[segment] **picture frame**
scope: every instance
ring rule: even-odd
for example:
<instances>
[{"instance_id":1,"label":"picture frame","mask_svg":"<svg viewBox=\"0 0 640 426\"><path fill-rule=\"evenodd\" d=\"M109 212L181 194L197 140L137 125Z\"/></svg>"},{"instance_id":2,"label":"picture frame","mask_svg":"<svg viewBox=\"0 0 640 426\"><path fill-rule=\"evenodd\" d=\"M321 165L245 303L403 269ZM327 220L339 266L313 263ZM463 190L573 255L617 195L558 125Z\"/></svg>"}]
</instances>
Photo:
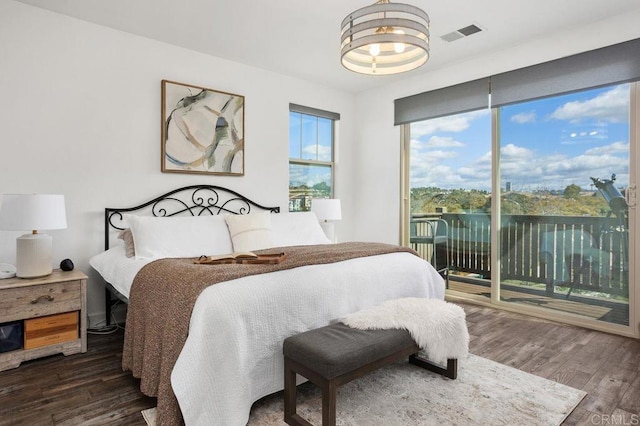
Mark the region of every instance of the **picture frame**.
<instances>
[{"instance_id":1,"label":"picture frame","mask_svg":"<svg viewBox=\"0 0 640 426\"><path fill-rule=\"evenodd\" d=\"M244 176L244 96L193 85L167 80L161 80L161 171L168 173L188 173L237 176Z\"/></svg>"}]
</instances>

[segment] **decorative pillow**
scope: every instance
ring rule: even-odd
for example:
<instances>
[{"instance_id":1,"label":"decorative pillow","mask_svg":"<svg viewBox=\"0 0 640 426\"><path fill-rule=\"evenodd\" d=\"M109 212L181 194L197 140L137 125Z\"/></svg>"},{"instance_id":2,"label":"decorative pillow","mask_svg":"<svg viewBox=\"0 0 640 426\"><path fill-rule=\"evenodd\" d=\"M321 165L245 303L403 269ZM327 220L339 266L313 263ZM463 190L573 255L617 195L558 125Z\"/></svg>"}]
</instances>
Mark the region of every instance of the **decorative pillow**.
<instances>
[{"instance_id":1,"label":"decorative pillow","mask_svg":"<svg viewBox=\"0 0 640 426\"><path fill-rule=\"evenodd\" d=\"M267 212L262 212L245 215L224 215L235 252L242 252L274 247L273 240L271 222L271 214Z\"/></svg>"},{"instance_id":2,"label":"decorative pillow","mask_svg":"<svg viewBox=\"0 0 640 426\"><path fill-rule=\"evenodd\" d=\"M271 215L271 220L273 231L274 246L316 245L314 244L327 244L331 243L324 233L314 212L307 212L285 213Z\"/></svg>"},{"instance_id":3,"label":"decorative pillow","mask_svg":"<svg viewBox=\"0 0 640 426\"><path fill-rule=\"evenodd\" d=\"M125 253L126 257L130 258L135 256L135 246L134 242L133 235L130 228L126 228L119 233L117 238L123 240L125 245Z\"/></svg>"},{"instance_id":4,"label":"decorative pillow","mask_svg":"<svg viewBox=\"0 0 640 426\"><path fill-rule=\"evenodd\" d=\"M124 215L125 220L131 229L135 246L135 259L149 259L179 257L196 257L202 255L210 255L227 254L232 252L232 245L225 221L223 216L152 217L146 216Z\"/></svg>"}]
</instances>

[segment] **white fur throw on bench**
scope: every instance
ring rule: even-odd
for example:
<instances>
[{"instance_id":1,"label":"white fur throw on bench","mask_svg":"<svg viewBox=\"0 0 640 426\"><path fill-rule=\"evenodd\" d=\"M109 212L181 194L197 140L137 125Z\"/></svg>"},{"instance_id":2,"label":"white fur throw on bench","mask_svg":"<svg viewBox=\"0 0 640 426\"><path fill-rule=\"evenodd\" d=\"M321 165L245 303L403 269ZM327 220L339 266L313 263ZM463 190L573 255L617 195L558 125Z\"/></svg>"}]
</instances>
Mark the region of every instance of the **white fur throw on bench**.
<instances>
[{"instance_id":1,"label":"white fur throw on bench","mask_svg":"<svg viewBox=\"0 0 640 426\"><path fill-rule=\"evenodd\" d=\"M409 331L412 337L421 350L425 351L429 360L438 363L444 363L448 358L462 359L468 354L469 336L466 323L464 310L460 306L437 299L419 298L402 298L387 301L380 305L351 314L339 321L350 327L363 330L372 329L405 329Z\"/></svg>"}]
</instances>

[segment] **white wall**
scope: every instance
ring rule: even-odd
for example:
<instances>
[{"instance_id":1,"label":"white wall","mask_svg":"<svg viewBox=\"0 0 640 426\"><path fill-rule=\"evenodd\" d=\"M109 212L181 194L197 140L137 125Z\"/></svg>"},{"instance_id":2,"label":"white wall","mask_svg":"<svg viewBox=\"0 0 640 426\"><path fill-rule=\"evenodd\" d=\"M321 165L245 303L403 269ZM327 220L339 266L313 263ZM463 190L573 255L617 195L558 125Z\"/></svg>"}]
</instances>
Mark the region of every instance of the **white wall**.
<instances>
[{"instance_id":1,"label":"white wall","mask_svg":"<svg viewBox=\"0 0 640 426\"><path fill-rule=\"evenodd\" d=\"M47 232L54 236L54 264L71 257L77 268L90 275L88 309L94 325L104 312L102 282L88 264L88 259L103 249L103 208L136 204L177 187L197 183L206 183L229 187L265 205L279 205L285 212L288 206L288 106L290 102L340 113L336 175L336 195L343 198L344 220L339 229L341 239L349 239L353 205L345 196L353 192L350 164L354 158L355 99L353 95L103 27L8 0L0 1L0 141L2 164L0 171L0 193L62 193L66 198L68 229ZM226 177L160 173L160 82L167 79L245 95L245 177ZM22 233L0 231L0 262L15 263L15 238Z\"/></svg>"},{"instance_id":2,"label":"white wall","mask_svg":"<svg viewBox=\"0 0 640 426\"><path fill-rule=\"evenodd\" d=\"M460 83L590 50L640 37L640 11L598 22L587 27L577 28L568 26L565 32L534 40L524 45L515 46L492 55L482 56L482 52L477 56L451 66L414 77L407 73L407 79L397 83L361 93L357 97L357 112L358 122L364 124L356 129L357 163L353 164L355 180L352 187L359 189L353 195L353 203L358 206L358 211L367 213L354 222L353 237L358 240L399 243L400 175L400 128L393 125L393 101L398 98Z\"/></svg>"}]
</instances>

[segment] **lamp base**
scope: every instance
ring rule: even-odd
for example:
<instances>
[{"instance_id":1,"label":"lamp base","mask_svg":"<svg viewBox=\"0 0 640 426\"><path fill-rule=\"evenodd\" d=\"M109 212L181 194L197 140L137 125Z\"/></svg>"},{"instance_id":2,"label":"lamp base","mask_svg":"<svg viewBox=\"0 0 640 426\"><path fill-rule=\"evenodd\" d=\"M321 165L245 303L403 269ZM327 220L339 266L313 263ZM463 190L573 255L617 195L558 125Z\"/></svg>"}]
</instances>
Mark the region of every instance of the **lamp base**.
<instances>
[{"instance_id":1,"label":"lamp base","mask_svg":"<svg viewBox=\"0 0 640 426\"><path fill-rule=\"evenodd\" d=\"M326 222L320 222L320 225L328 239L333 243L336 243L334 223L325 221Z\"/></svg>"},{"instance_id":2,"label":"lamp base","mask_svg":"<svg viewBox=\"0 0 640 426\"><path fill-rule=\"evenodd\" d=\"M23 278L32 278L46 276L52 274L52 236L45 234L36 234L26 234L16 239L16 276Z\"/></svg>"}]
</instances>

